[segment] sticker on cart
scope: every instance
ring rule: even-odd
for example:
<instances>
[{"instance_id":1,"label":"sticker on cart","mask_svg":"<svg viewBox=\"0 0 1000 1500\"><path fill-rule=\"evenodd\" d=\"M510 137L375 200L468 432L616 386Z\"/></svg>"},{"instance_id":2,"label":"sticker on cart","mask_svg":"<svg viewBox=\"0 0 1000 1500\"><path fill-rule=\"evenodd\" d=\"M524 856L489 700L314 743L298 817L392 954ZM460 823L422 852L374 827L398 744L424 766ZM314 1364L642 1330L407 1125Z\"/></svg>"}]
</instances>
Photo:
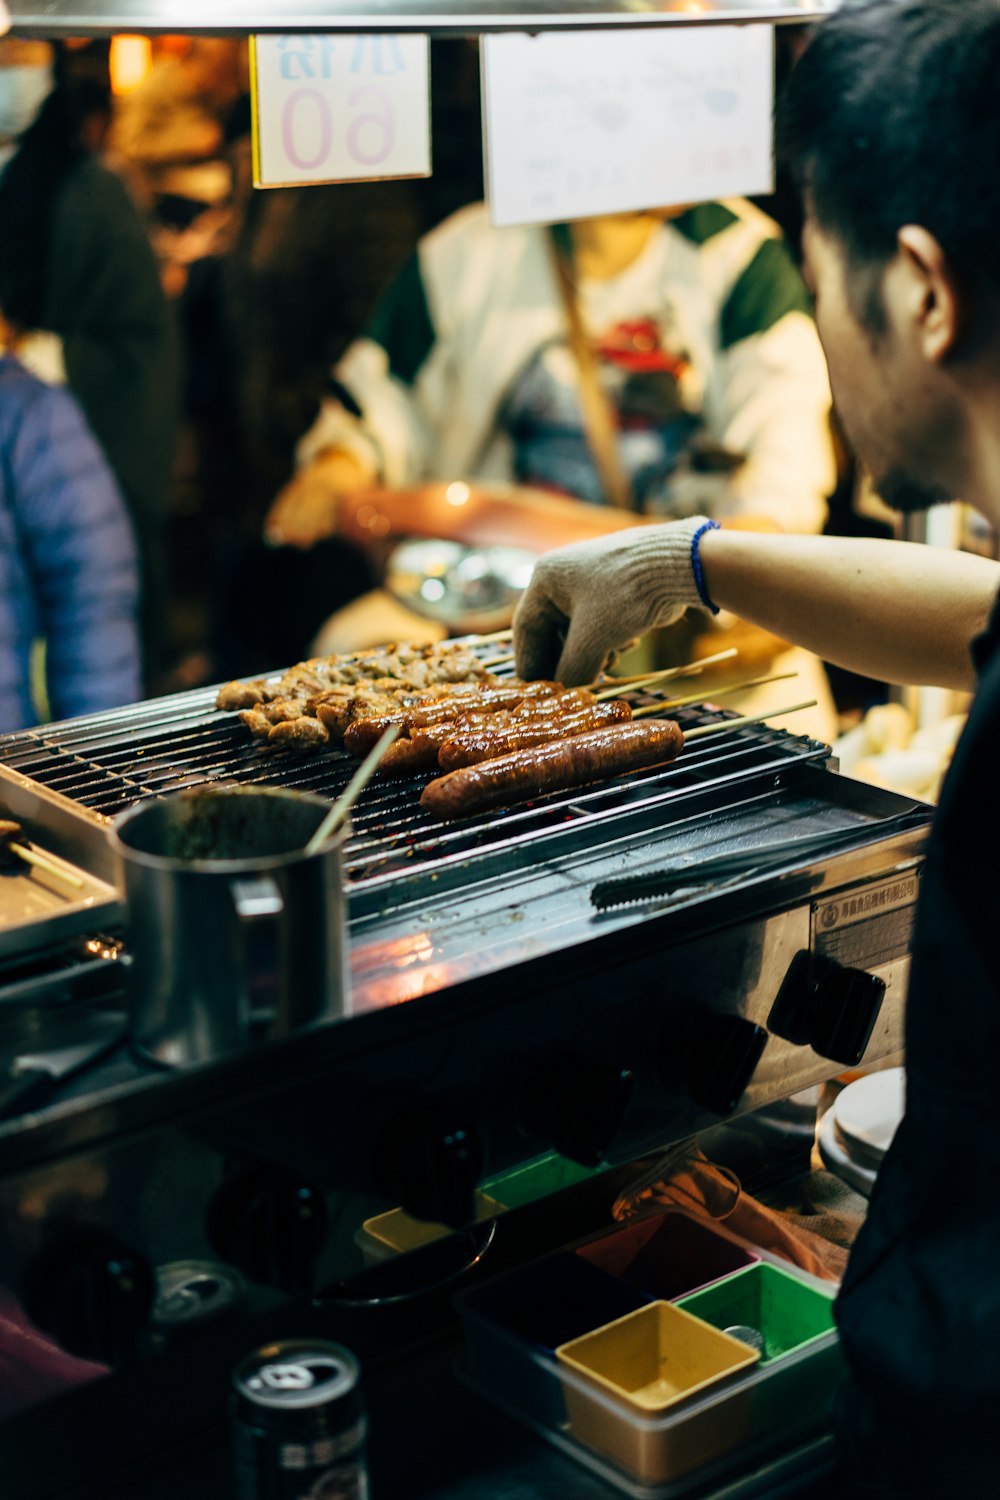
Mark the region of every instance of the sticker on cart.
<instances>
[{"instance_id":1,"label":"sticker on cart","mask_svg":"<svg viewBox=\"0 0 1000 1500\"><path fill-rule=\"evenodd\" d=\"M621 31L492 35L481 42L485 173L491 218L496 225L560 222L602 214L696 203L729 196L767 193L773 189L773 142L774 40L772 27L713 25L709 27L628 28Z\"/></svg>"},{"instance_id":2,"label":"sticker on cart","mask_svg":"<svg viewBox=\"0 0 1000 1500\"><path fill-rule=\"evenodd\" d=\"M264 35L251 37L251 80L253 168L255 187L277 187L431 175L429 45L426 35L332 33L317 35Z\"/></svg>"}]
</instances>

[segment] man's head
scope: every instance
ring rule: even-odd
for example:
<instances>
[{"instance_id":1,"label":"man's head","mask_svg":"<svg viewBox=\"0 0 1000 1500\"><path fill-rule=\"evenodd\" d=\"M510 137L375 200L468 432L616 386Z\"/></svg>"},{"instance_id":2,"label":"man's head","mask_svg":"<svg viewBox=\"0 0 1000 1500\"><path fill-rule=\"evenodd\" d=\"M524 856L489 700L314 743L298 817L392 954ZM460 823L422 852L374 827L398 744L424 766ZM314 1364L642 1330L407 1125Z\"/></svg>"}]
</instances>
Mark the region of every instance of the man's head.
<instances>
[{"instance_id":1,"label":"man's head","mask_svg":"<svg viewBox=\"0 0 1000 1500\"><path fill-rule=\"evenodd\" d=\"M779 111L779 147L802 190L806 212L804 243L807 274L817 293L817 318L830 364L835 398L849 436L888 500L907 510L956 494L969 478L956 464L969 416L967 398L978 373L1000 367L1000 0L850 0L819 29L791 74Z\"/></svg>"}]
</instances>

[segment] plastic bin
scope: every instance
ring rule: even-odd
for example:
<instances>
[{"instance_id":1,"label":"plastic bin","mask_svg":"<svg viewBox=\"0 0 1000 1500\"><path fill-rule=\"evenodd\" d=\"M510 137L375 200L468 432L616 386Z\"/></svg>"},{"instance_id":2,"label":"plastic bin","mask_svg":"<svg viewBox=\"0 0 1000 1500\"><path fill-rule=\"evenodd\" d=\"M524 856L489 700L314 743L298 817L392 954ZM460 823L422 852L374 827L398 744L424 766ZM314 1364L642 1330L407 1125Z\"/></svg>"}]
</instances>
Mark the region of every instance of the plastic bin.
<instances>
[{"instance_id":1,"label":"plastic bin","mask_svg":"<svg viewBox=\"0 0 1000 1500\"><path fill-rule=\"evenodd\" d=\"M515 1208L547 1196L594 1176L605 1170L603 1166L595 1169L582 1166L553 1151L533 1161L490 1179L482 1184L482 1191L506 1207Z\"/></svg>"},{"instance_id":2,"label":"plastic bin","mask_svg":"<svg viewBox=\"0 0 1000 1500\"><path fill-rule=\"evenodd\" d=\"M664 1215L632 1225L469 1292L459 1301L465 1325L467 1356L459 1370L463 1379L577 1461L637 1500L677 1500L729 1481L759 1459L773 1462L805 1441L820 1441L827 1427L831 1399L845 1372L836 1332L830 1323L835 1284L820 1281L726 1232L672 1208ZM647 1411L574 1369L525 1328L531 1283L514 1281L530 1272L536 1293L550 1275L561 1290L560 1269L568 1259L600 1276L602 1267L616 1265L627 1274L639 1255L662 1230L674 1240L668 1270L679 1279L680 1243L692 1250L696 1235L706 1254L721 1245L722 1255L746 1261L698 1291L691 1291L674 1306L714 1328L716 1318L764 1329L768 1356L659 1411ZM649 1295L604 1271L602 1283L640 1300ZM536 1321L533 1332L551 1338L558 1331L553 1324L542 1330ZM631 1310L624 1307L603 1321L614 1322ZM692 1270L706 1274L702 1259ZM663 1246L653 1247L659 1263Z\"/></svg>"},{"instance_id":3,"label":"plastic bin","mask_svg":"<svg viewBox=\"0 0 1000 1500\"><path fill-rule=\"evenodd\" d=\"M703 1221L682 1210L673 1209L652 1219L642 1220L579 1247L576 1253L592 1265L656 1299L673 1302L720 1278L756 1263L759 1257L743 1243L716 1224Z\"/></svg>"},{"instance_id":4,"label":"plastic bin","mask_svg":"<svg viewBox=\"0 0 1000 1500\"><path fill-rule=\"evenodd\" d=\"M658 1413L759 1361L759 1352L682 1309L677 1305L659 1300L556 1349L558 1359L617 1398L643 1412ZM566 1397L571 1425L575 1428L574 1414L575 1400Z\"/></svg>"},{"instance_id":5,"label":"plastic bin","mask_svg":"<svg viewBox=\"0 0 1000 1500\"><path fill-rule=\"evenodd\" d=\"M468 1370L472 1378L531 1419L557 1427L566 1422L566 1409L555 1356L556 1347L648 1303L649 1299L572 1254L561 1253L533 1263L463 1295L457 1303L462 1318Z\"/></svg>"},{"instance_id":6,"label":"plastic bin","mask_svg":"<svg viewBox=\"0 0 1000 1500\"><path fill-rule=\"evenodd\" d=\"M400 1254L423 1247L454 1233L455 1229L443 1224L418 1220L397 1208L365 1220L354 1236L355 1242L361 1250L366 1265L373 1265L391 1259ZM475 1195L475 1224L494 1218L506 1207L481 1191Z\"/></svg>"},{"instance_id":7,"label":"plastic bin","mask_svg":"<svg viewBox=\"0 0 1000 1500\"><path fill-rule=\"evenodd\" d=\"M762 1362L768 1362L814 1341L833 1330L833 1291L821 1291L773 1265L761 1263L747 1268L680 1300L678 1306L720 1330L742 1325L759 1331L763 1339Z\"/></svg>"}]
</instances>

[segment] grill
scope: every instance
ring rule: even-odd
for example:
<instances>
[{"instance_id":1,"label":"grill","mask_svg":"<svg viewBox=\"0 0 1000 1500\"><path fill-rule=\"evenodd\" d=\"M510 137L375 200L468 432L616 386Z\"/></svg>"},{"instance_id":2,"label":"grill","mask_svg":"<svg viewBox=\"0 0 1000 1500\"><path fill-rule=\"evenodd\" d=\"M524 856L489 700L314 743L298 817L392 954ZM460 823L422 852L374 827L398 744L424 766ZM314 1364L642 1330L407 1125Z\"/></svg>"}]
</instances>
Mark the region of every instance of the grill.
<instances>
[{"instance_id":1,"label":"grill","mask_svg":"<svg viewBox=\"0 0 1000 1500\"><path fill-rule=\"evenodd\" d=\"M739 715L704 704L677 711L683 730L713 724L718 732L690 741L676 761L488 815L442 824L419 807L425 777L372 779L355 805L344 861L348 889L353 1012L371 1014L435 992L461 1006L500 1003L528 982L542 986L558 1025L576 1031L594 964L604 964L638 995L667 963L690 973L715 1007L766 1018L797 947L836 963L903 976L928 808L831 773L827 745L761 724L732 723ZM203 689L8 736L0 741L0 797L42 843L109 882L117 877L106 832L109 819L143 798L217 782L297 789L336 798L358 763L340 748L316 752L268 749L253 741L236 716L215 710L215 689ZM864 894L848 924L825 897L846 888ZM602 1017L620 1001L602 991L594 1004ZM728 973L715 975L721 952L730 952ZM776 1076L768 1084L774 1094L785 1086Z\"/></svg>"},{"instance_id":2,"label":"grill","mask_svg":"<svg viewBox=\"0 0 1000 1500\"><path fill-rule=\"evenodd\" d=\"M362 892L398 874L416 875L451 863L495 856L529 842L536 857L568 844L577 849L602 836L610 821L650 819L658 823L679 816L706 792L782 776L798 764L826 759L829 747L764 726L750 725L694 741L677 762L563 794L551 794L531 804L446 826L420 809L419 792L427 778L374 779L363 792L352 813L352 836L345 849L345 872L352 890ZM321 753L266 749L253 741L236 717L214 709L215 689L205 689L12 735L0 742L0 757L7 771L93 815L99 825L143 798L214 782L287 787L335 798L344 788L357 762L344 751L332 748ZM673 715L685 730L736 716L719 711L687 708ZM645 693L641 701L653 704L656 696Z\"/></svg>"},{"instance_id":3,"label":"grill","mask_svg":"<svg viewBox=\"0 0 1000 1500\"><path fill-rule=\"evenodd\" d=\"M261 1305L271 1311L302 1275L309 1291L355 1276L369 1221L398 1210L435 1224L470 1225L481 1192L515 1204L495 1185L552 1162L617 1170L739 1116L746 1124L719 1134L777 1173L812 1140L784 1137L770 1108L840 1071L898 1052L927 808L834 773L826 745L704 705L677 713L684 730L713 723L719 732L691 741L674 763L542 798L498 815L442 825L419 807L423 778L373 778L355 808L346 856L351 980L344 1019L198 1068L164 1072L124 1046L61 1084L52 1107L0 1124L0 1223L18 1226L0 1248L17 1285L34 1250L64 1253L75 1277L96 1227L152 1267L221 1256L264 1284ZM344 751L278 752L260 747L209 688L0 738L0 796L36 842L110 882L115 879L107 821L140 799L215 782L288 787L336 798L357 765ZM44 1033L77 994L120 1007L121 965L111 956L107 976L49 979L61 958L46 928ZM75 1281L99 1338L117 1337L117 1305ZM0 971L0 1020L36 975ZM601 1172L583 1190L591 1211L616 1178ZM546 1222L566 1235L565 1194ZM321 1219L302 1214L302 1184ZM107 1427L120 1422L120 1385ZM525 1232L542 1221L529 1206Z\"/></svg>"}]
</instances>

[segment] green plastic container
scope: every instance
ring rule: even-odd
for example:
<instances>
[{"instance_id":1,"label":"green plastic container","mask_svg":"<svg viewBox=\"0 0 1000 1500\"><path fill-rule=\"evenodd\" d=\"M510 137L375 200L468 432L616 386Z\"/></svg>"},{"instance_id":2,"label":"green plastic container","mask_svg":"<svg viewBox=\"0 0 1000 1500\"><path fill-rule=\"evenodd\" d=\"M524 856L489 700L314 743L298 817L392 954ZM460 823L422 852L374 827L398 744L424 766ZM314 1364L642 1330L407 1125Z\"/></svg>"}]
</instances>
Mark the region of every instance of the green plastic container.
<instances>
[{"instance_id":1,"label":"green plastic container","mask_svg":"<svg viewBox=\"0 0 1000 1500\"><path fill-rule=\"evenodd\" d=\"M553 1151L519 1167L485 1181L482 1185L482 1191L506 1207L513 1209L535 1201L598 1174L604 1168L588 1169Z\"/></svg>"},{"instance_id":2,"label":"green plastic container","mask_svg":"<svg viewBox=\"0 0 1000 1500\"><path fill-rule=\"evenodd\" d=\"M833 1296L776 1267L763 1262L735 1272L710 1286L678 1300L678 1306L720 1330L743 1328L758 1331L762 1338L761 1363L777 1359L818 1340L833 1330Z\"/></svg>"}]
</instances>

